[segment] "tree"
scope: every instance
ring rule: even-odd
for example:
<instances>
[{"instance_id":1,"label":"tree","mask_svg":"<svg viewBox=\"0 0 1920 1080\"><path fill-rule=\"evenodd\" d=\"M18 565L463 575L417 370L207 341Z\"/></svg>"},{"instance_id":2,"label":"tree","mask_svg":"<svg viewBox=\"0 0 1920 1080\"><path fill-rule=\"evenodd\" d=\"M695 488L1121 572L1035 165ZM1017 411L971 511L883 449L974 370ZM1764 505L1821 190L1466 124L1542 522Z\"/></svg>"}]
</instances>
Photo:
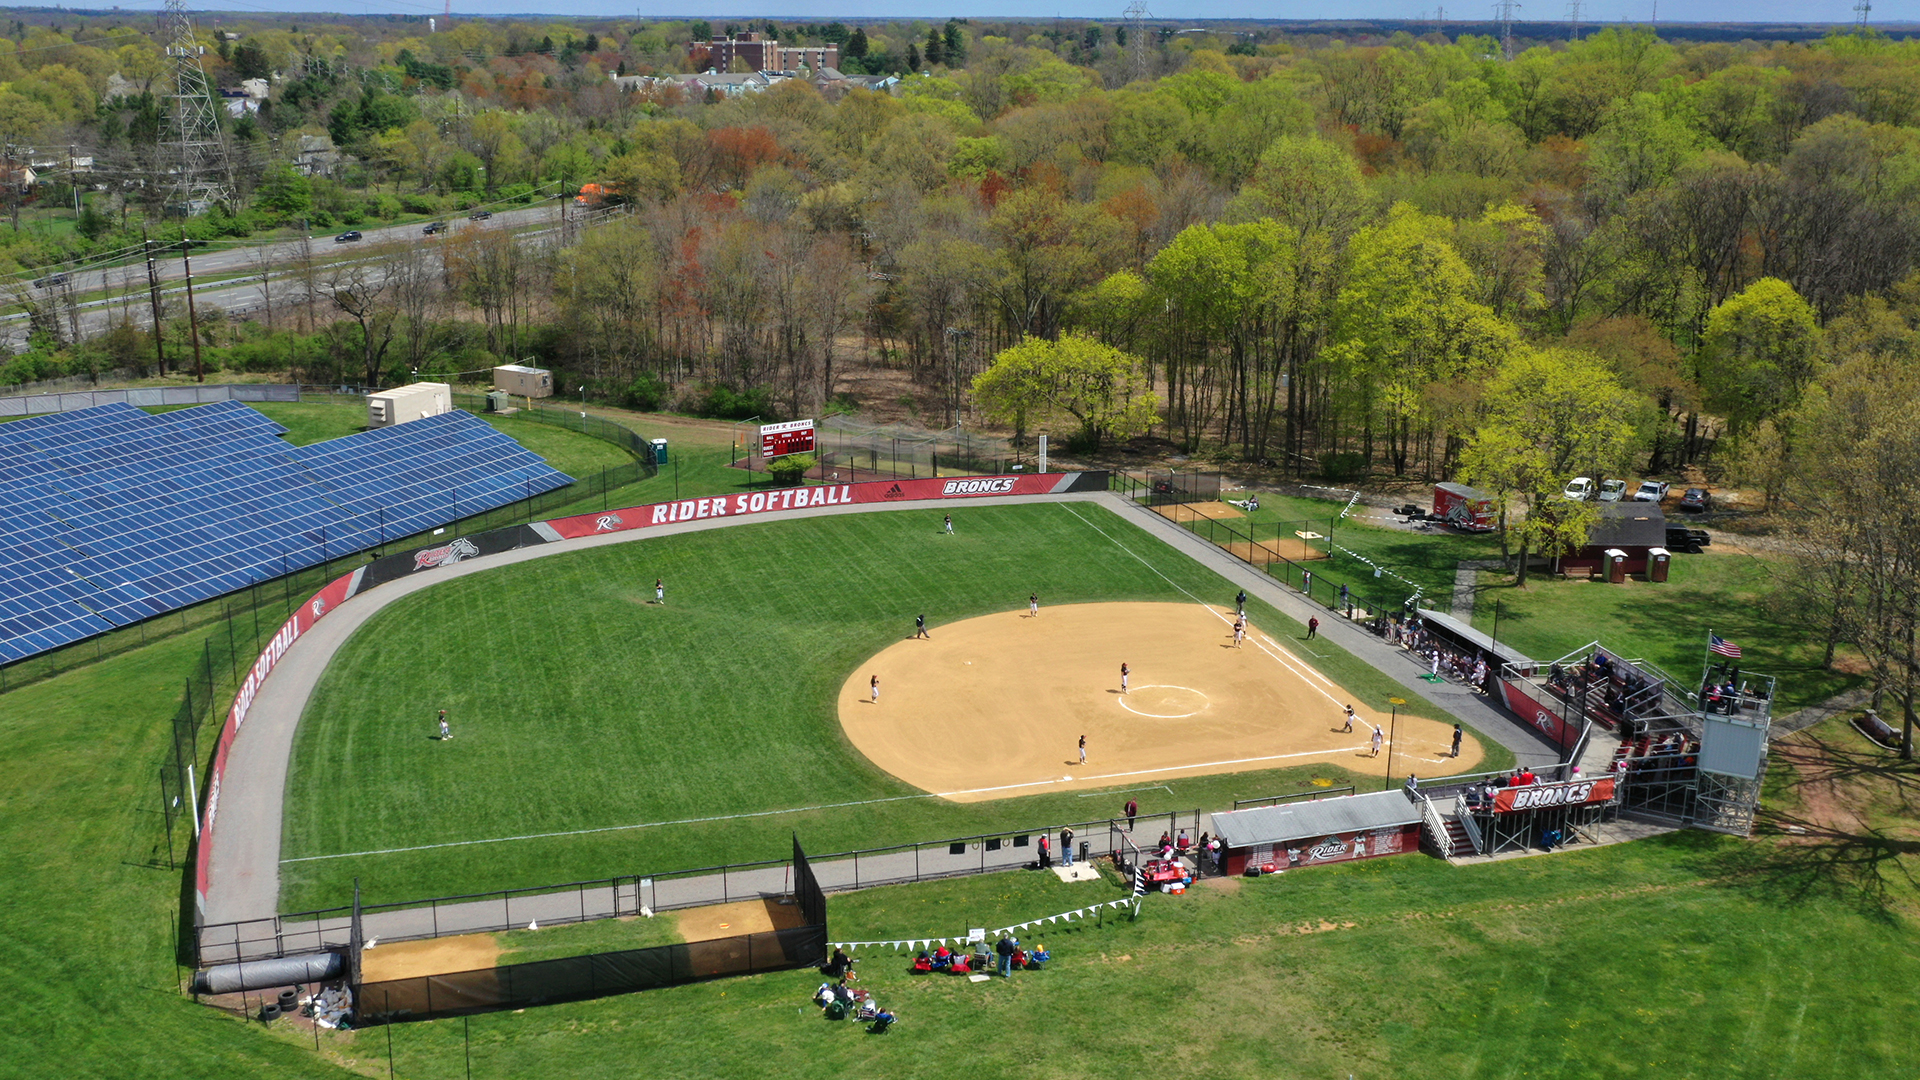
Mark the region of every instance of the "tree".
<instances>
[{"instance_id":1,"label":"tree","mask_svg":"<svg viewBox=\"0 0 1920 1080\"><path fill-rule=\"evenodd\" d=\"M1157 398L1149 389L1136 358L1088 337L1068 333L1055 342L1032 338L999 353L990 367L972 380L975 402L990 420L1026 428L1071 422L1077 429L1068 446L1089 453L1109 439L1127 439L1143 433L1159 422Z\"/></svg>"},{"instance_id":2,"label":"tree","mask_svg":"<svg viewBox=\"0 0 1920 1080\"><path fill-rule=\"evenodd\" d=\"M857 59L865 58L868 54L870 44L863 28L855 28L852 33L842 51L842 55Z\"/></svg>"},{"instance_id":3,"label":"tree","mask_svg":"<svg viewBox=\"0 0 1920 1080\"><path fill-rule=\"evenodd\" d=\"M1737 438L1745 429L1790 407L1814 374L1819 331L1813 310L1785 281L1764 277L1714 309L1708 318L1700 355L1700 376L1711 403L1726 415L1730 434Z\"/></svg>"},{"instance_id":4,"label":"tree","mask_svg":"<svg viewBox=\"0 0 1920 1080\"><path fill-rule=\"evenodd\" d=\"M1480 421L1462 453L1459 473L1463 481L1484 486L1495 494L1512 540L1518 541L1517 585L1526 584L1529 553L1558 554L1583 546L1596 514L1593 503L1566 501L1559 494L1566 479L1576 471L1598 476L1618 471L1632 442L1635 396L1621 386L1596 356L1566 348L1540 350L1515 348L1486 387ZM1516 497L1525 502L1525 519L1513 521L1508 502Z\"/></svg>"},{"instance_id":5,"label":"tree","mask_svg":"<svg viewBox=\"0 0 1920 1080\"><path fill-rule=\"evenodd\" d=\"M384 385L383 371L386 354L392 341L399 309L392 301L393 282L378 258L339 263L328 271L324 286L335 307L353 319L361 332L358 343L365 385L369 388Z\"/></svg>"}]
</instances>

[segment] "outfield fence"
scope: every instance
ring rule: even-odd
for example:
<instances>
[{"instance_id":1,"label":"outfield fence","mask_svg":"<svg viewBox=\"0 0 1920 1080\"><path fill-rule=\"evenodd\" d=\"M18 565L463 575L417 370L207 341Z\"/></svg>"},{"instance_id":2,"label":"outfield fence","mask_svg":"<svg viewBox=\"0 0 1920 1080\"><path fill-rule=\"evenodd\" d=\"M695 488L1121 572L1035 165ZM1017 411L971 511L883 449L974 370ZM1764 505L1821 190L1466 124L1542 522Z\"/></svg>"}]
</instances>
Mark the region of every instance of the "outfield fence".
<instances>
[{"instance_id":1,"label":"outfield fence","mask_svg":"<svg viewBox=\"0 0 1920 1080\"><path fill-rule=\"evenodd\" d=\"M794 860L774 859L488 892L360 906L365 936L391 942L523 929L529 924L559 925L795 895ZM1044 834L1057 844L1060 828L1073 829L1076 859L1112 856L1125 860L1132 841L1119 819L1100 820L884 846L811 856L810 873L820 889L831 892L942 879L1023 868L1038 861L1038 837ZM199 967L274 958L347 945L354 909L344 906L246 921L206 924L193 940L192 965ZM1210 812L1198 809L1139 815L1131 835L1150 837L1160 831L1197 841ZM1056 847L1053 862L1063 859Z\"/></svg>"},{"instance_id":2,"label":"outfield fence","mask_svg":"<svg viewBox=\"0 0 1920 1080\"><path fill-rule=\"evenodd\" d=\"M901 425L867 425L839 416L826 418L816 429L816 465L805 477L824 482L854 482L877 479L914 479L939 476L990 475L1037 471L1036 459L1015 449L1007 440L958 428L935 431ZM759 455L759 446L735 444L734 467L764 474L768 461ZM753 438L751 426L742 430L744 438Z\"/></svg>"}]
</instances>

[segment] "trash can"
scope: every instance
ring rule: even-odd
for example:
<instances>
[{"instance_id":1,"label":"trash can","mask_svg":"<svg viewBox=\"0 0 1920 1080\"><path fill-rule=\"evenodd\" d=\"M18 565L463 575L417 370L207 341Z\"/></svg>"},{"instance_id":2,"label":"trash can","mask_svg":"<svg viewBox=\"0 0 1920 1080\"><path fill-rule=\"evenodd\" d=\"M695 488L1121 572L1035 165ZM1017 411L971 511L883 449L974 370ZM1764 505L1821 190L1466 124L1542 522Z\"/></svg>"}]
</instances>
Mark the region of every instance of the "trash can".
<instances>
[{"instance_id":1,"label":"trash can","mask_svg":"<svg viewBox=\"0 0 1920 1080\"><path fill-rule=\"evenodd\" d=\"M1667 549L1656 547L1649 549L1648 578L1650 582L1666 582L1668 578L1671 555Z\"/></svg>"},{"instance_id":2,"label":"trash can","mask_svg":"<svg viewBox=\"0 0 1920 1080\"><path fill-rule=\"evenodd\" d=\"M668 465L668 440L661 438L649 440L656 465Z\"/></svg>"},{"instance_id":3,"label":"trash can","mask_svg":"<svg viewBox=\"0 0 1920 1080\"><path fill-rule=\"evenodd\" d=\"M1091 841L1081 840L1079 850L1079 858L1082 863L1089 862L1091 857Z\"/></svg>"}]
</instances>

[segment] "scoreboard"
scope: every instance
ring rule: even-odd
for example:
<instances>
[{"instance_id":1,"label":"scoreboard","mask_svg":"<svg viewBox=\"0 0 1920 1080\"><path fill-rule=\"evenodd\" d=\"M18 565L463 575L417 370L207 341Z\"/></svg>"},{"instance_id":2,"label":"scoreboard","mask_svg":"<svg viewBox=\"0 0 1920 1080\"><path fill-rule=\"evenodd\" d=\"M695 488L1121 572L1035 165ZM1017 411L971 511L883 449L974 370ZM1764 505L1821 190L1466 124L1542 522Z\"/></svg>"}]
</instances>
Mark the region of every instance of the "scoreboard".
<instances>
[{"instance_id":1,"label":"scoreboard","mask_svg":"<svg viewBox=\"0 0 1920 1080\"><path fill-rule=\"evenodd\" d=\"M759 430L762 443L762 457L769 458L792 454L813 452L815 448L815 422L811 419L774 424L760 425Z\"/></svg>"}]
</instances>

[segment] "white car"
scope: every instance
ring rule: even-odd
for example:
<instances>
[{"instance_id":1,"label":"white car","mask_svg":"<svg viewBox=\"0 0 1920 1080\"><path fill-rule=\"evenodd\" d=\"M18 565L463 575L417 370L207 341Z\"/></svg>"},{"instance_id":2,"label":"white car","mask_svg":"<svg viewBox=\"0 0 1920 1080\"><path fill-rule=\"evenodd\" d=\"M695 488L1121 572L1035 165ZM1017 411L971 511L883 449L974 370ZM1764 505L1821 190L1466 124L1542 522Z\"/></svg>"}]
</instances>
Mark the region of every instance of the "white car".
<instances>
[{"instance_id":1,"label":"white car","mask_svg":"<svg viewBox=\"0 0 1920 1080\"><path fill-rule=\"evenodd\" d=\"M1624 497L1627 491L1627 482L1623 480L1608 479L1602 481L1599 490L1598 499L1602 502L1618 502Z\"/></svg>"},{"instance_id":2,"label":"white car","mask_svg":"<svg viewBox=\"0 0 1920 1080\"><path fill-rule=\"evenodd\" d=\"M1582 476L1575 478L1568 483L1563 490L1563 497L1570 500L1583 501L1592 498L1595 487L1591 478Z\"/></svg>"},{"instance_id":3,"label":"white car","mask_svg":"<svg viewBox=\"0 0 1920 1080\"><path fill-rule=\"evenodd\" d=\"M1659 503L1666 497L1669 489L1669 483L1649 480L1641 482L1639 486L1632 496L1632 501Z\"/></svg>"}]
</instances>

